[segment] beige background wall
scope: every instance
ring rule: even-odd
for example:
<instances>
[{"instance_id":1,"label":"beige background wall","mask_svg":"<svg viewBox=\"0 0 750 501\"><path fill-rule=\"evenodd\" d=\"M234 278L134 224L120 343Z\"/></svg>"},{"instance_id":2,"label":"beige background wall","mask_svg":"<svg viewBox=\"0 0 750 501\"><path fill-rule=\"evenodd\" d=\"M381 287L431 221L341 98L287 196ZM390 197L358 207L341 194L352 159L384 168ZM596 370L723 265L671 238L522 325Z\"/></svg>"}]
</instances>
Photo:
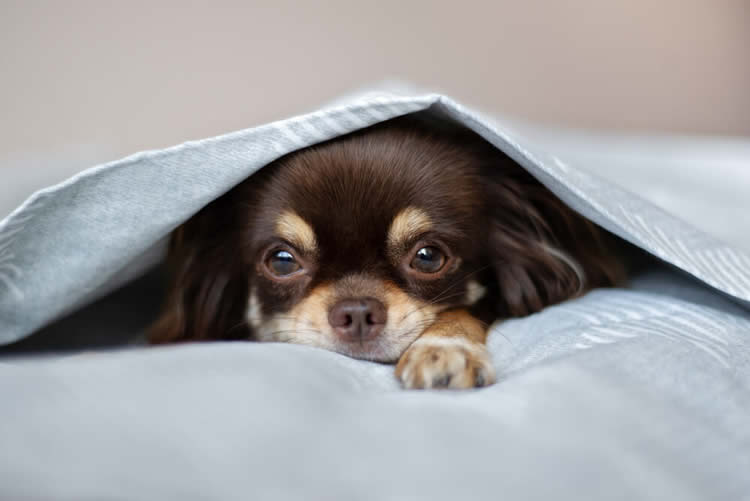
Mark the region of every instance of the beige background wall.
<instances>
[{"instance_id":1,"label":"beige background wall","mask_svg":"<svg viewBox=\"0 0 750 501\"><path fill-rule=\"evenodd\" d=\"M408 1L262 1L212 2L0 1L0 218L37 188L62 179L84 167L144 149L156 148L246 127L307 110L337 94L388 77L397 77L445 92L484 109L544 122L595 128L688 132L750 136L750 2L746 0L514 1L476 2Z\"/></svg>"}]
</instances>

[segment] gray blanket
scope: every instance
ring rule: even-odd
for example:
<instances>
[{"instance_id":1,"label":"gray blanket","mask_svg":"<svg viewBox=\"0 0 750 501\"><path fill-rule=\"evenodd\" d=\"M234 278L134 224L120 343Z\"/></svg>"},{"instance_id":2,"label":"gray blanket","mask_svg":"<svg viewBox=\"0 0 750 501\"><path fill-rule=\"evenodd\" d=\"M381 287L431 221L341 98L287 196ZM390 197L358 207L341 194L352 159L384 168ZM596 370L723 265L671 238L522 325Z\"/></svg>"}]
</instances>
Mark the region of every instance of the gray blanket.
<instances>
[{"instance_id":1,"label":"gray blanket","mask_svg":"<svg viewBox=\"0 0 750 501\"><path fill-rule=\"evenodd\" d=\"M36 194L0 224L0 340L10 355L31 340L55 339L57 348L73 342L73 325L103 345L137 311L152 309L158 289L147 295L134 284L111 294L162 259L164 236L198 209L271 160L287 152L401 114L425 110L437 119L452 119L474 129L521 164L576 210L661 260L665 264L633 279L630 289L600 290L529 317L496 324L488 341L501 381L486 389L463 392L406 392L399 389L390 366L358 361L314 348L274 344L220 343L158 348L131 347L99 352L0 358L0 499L550 499L750 499L750 258L742 251L717 241L630 193L584 172L506 124L477 114L444 97L371 94L314 113L241 132L138 155L89 170L60 185Z\"/></svg>"}]
</instances>

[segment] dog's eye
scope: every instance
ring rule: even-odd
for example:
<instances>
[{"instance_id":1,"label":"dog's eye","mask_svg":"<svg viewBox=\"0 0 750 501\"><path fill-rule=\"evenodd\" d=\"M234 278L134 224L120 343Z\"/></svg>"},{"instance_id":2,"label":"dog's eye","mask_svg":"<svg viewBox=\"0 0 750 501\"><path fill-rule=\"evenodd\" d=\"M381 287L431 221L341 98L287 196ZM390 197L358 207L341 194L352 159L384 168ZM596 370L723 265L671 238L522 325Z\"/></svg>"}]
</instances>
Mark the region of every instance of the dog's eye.
<instances>
[{"instance_id":1,"label":"dog's eye","mask_svg":"<svg viewBox=\"0 0 750 501\"><path fill-rule=\"evenodd\" d=\"M290 252L284 250L280 250L273 253L269 258L267 264L272 273L278 276L284 276L289 275L297 271L301 268L300 264L296 261L294 257Z\"/></svg>"},{"instance_id":2,"label":"dog's eye","mask_svg":"<svg viewBox=\"0 0 750 501\"><path fill-rule=\"evenodd\" d=\"M442 268L446 260L445 256L441 250L436 247L431 246L427 246L419 249L416 254L411 263L411 267L420 272L425 273L436 273Z\"/></svg>"}]
</instances>

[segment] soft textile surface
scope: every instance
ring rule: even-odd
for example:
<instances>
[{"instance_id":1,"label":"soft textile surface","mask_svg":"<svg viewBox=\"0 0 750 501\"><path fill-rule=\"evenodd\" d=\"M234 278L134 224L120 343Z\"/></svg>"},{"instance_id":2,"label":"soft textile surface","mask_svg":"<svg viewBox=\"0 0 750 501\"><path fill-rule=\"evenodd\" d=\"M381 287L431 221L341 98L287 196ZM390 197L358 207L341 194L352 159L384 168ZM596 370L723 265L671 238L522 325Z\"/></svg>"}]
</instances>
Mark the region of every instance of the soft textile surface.
<instances>
[{"instance_id":1,"label":"soft textile surface","mask_svg":"<svg viewBox=\"0 0 750 501\"><path fill-rule=\"evenodd\" d=\"M577 499L731 500L747 498L750 491L750 403L748 399L750 314L672 272L647 275L635 281L633 290L602 290L527 318L500 323L488 342L502 381L485 390L461 392L407 392L398 389L391 367L358 361L314 348L276 344L220 343L0 362L0 394L4 403L0 431L0 499L393 499Z\"/></svg>"},{"instance_id":2,"label":"soft textile surface","mask_svg":"<svg viewBox=\"0 0 750 501\"><path fill-rule=\"evenodd\" d=\"M54 322L129 282L161 259L167 232L249 174L286 152L401 114L420 111L470 126L521 164L571 206L604 227L669 263L635 279L630 290L600 290L527 318L504 322L495 328L489 342L501 382L489 388L465 393L399 391L391 367L358 361L316 349L295 346L224 343L0 360L0 498L264 499L496 499L500 498L615 499L750 499L750 258L742 251L716 241L637 197L576 168L574 150L559 151L520 128L480 116L437 94L412 97L381 93L352 99L334 107L262 127L135 156L91 169L60 185L38 193L0 224L0 343L10 343L45 329L4 351L14 353L29 340L54 338L56 347L73 346L76 337L93 346L143 326L132 319L158 303L158 290L123 289L65 320ZM640 155L647 158L655 142L643 142ZM572 149L586 152L585 142Z\"/></svg>"},{"instance_id":3,"label":"soft textile surface","mask_svg":"<svg viewBox=\"0 0 750 501\"><path fill-rule=\"evenodd\" d=\"M750 206L750 138L735 138L654 134L626 135L598 131L566 130L534 126L523 130L565 162L610 180L648 200L709 233L746 250L750 250L750 218L746 217Z\"/></svg>"}]
</instances>

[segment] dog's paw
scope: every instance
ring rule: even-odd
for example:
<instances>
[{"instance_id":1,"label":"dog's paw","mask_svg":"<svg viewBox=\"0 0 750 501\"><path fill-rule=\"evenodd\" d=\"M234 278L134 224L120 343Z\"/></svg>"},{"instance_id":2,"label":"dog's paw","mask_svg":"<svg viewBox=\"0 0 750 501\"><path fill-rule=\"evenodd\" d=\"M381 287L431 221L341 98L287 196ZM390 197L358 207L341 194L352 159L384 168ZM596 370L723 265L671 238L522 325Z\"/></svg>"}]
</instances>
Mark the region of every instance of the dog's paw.
<instances>
[{"instance_id":1,"label":"dog's paw","mask_svg":"<svg viewBox=\"0 0 750 501\"><path fill-rule=\"evenodd\" d=\"M461 337L430 337L421 338L414 342L401 357L396 367L396 375L406 389L449 388L467 388L487 386L495 382L495 373L487 349L483 344L473 343Z\"/></svg>"}]
</instances>

